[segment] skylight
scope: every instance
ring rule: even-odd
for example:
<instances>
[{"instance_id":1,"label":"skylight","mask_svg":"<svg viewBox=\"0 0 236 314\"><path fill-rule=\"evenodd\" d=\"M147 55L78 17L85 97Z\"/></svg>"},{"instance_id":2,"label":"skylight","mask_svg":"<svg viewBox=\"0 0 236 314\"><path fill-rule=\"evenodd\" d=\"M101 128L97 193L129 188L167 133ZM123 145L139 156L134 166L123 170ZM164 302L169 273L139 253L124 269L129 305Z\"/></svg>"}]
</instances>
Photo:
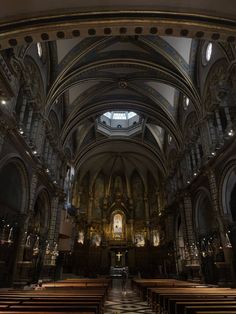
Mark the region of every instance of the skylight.
<instances>
[{"instance_id":1,"label":"skylight","mask_svg":"<svg viewBox=\"0 0 236 314\"><path fill-rule=\"evenodd\" d=\"M115 111L111 112L108 112L104 113L104 117L105 116L110 119L113 120L127 120L136 116L137 114L135 112L121 111Z\"/></svg>"},{"instance_id":2,"label":"skylight","mask_svg":"<svg viewBox=\"0 0 236 314\"><path fill-rule=\"evenodd\" d=\"M112 113L111 112L108 112L104 113L104 115L105 116L110 119L111 119Z\"/></svg>"},{"instance_id":3,"label":"skylight","mask_svg":"<svg viewBox=\"0 0 236 314\"><path fill-rule=\"evenodd\" d=\"M127 116L125 112L114 112L112 118L112 119L117 120L126 120L127 118Z\"/></svg>"}]
</instances>

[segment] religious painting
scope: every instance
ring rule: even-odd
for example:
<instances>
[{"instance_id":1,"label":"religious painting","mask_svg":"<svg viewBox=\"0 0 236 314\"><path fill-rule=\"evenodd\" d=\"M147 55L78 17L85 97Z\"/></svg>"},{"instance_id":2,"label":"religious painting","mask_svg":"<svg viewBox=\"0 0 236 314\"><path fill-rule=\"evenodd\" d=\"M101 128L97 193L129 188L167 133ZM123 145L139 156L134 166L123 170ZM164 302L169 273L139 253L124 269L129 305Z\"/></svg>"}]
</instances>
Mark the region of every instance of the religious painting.
<instances>
[{"instance_id":1,"label":"religious painting","mask_svg":"<svg viewBox=\"0 0 236 314\"><path fill-rule=\"evenodd\" d=\"M96 247L100 246L101 242L101 235L97 233L92 233L91 236L91 242L92 246L96 246Z\"/></svg>"},{"instance_id":2,"label":"religious painting","mask_svg":"<svg viewBox=\"0 0 236 314\"><path fill-rule=\"evenodd\" d=\"M134 237L134 242L136 247L144 247L145 245L145 236L144 234L140 232L141 233L136 233Z\"/></svg>"},{"instance_id":3,"label":"religious painting","mask_svg":"<svg viewBox=\"0 0 236 314\"><path fill-rule=\"evenodd\" d=\"M84 243L84 232L82 231L80 231L79 230L78 235L77 243L83 245Z\"/></svg>"},{"instance_id":4,"label":"religious painting","mask_svg":"<svg viewBox=\"0 0 236 314\"><path fill-rule=\"evenodd\" d=\"M152 233L152 240L153 246L154 246L156 247L160 245L160 236L158 230L153 230Z\"/></svg>"},{"instance_id":5,"label":"religious painting","mask_svg":"<svg viewBox=\"0 0 236 314\"><path fill-rule=\"evenodd\" d=\"M113 230L114 234L122 234L123 229L122 218L121 214L115 214L113 218Z\"/></svg>"},{"instance_id":6,"label":"religious painting","mask_svg":"<svg viewBox=\"0 0 236 314\"><path fill-rule=\"evenodd\" d=\"M124 232L125 234L124 228L125 230L124 221L124 214L121 212L116 212L114 213L113 213L111 221L111 227L113 238L117 240L125 238L124 237Z\"/></svg>"}]
</instances>

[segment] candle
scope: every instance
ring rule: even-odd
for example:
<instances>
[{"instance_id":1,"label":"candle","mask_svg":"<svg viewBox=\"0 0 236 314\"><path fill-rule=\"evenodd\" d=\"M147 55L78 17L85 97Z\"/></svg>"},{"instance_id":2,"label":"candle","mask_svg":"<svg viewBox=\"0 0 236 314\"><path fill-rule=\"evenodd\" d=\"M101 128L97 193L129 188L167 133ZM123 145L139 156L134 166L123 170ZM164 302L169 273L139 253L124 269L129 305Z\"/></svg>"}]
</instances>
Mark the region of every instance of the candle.
<instances>
[{"instance_id":1,"label":"candle","mask_svg":"<svg viewBox=\"0 0 236 314\"><path fill-rule=\"evenodd\" d=\"M12 243L12 237L13 227L11 227L9 233L7 242L10 243Z\"/></svg>"},{"instance_id":2,"label":"candle","mask_svg":"<svg viewBox=\"0 0 236 314\"><path fill-rule=\"evenodd\" d=\"M25 247L26 245L26 247L30 247L30 235L28 235L26 239Z\"/></svg>"}]
</instances>

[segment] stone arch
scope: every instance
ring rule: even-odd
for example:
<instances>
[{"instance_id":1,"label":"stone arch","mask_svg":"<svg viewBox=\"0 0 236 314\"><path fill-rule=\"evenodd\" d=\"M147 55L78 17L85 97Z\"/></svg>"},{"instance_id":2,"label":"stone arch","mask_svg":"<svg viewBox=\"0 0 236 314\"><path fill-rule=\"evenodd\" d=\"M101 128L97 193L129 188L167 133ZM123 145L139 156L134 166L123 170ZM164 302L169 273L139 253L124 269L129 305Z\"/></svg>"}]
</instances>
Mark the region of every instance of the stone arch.
<instances>
[{"instance_id":1,"label":"stone arch","mask_svg":"<svg viewBox=\"0 0 236 314\"><path fill-rule=\"evenodd\" d=\"M207 189L203 188L200 188L196 194L195 201L194 200L195 207L194 205L195 212L194 210L195 216L195 231L201 236L202 236L211 232L216 226L217 220L216 222L213 218L213 208L210 193Z\"/></svg>"},{"instance_id":2,"label":"stone arch","mask_svg":"<svg viewBox=\"0 0 236 314\"><path fill-rule=\"evenodd\" d=\"M26 81L25 83L26 87L27 85L31 88L31 92L34 99L34 103L36 107L35 109L41 110L40 109L42 108L42 104L44 101L45 96L44 93L44 87L43 80L40 68L39 67L33 58L28 55L24 58L25 72L26 70L25 77Z\"/></svg>"},{"instance_id":3,"label":"stone arch","mask_svg":"<svg viewBox=\"0 0 236 314\"><path fill-rule=\"evenodd\" d=\"M185 143L186 141L188 142L193 139L196 131L196 127L195 127L197 123L197 117L196 113L192 111L186 117L184 121L183 128L183 134Z\"/></svg>"},{"instance_id":4,"label":"stone arch","mask_svg":"<svg viewBox=\"0 0 236 314\"><path fill-rule=\"evenodd\" d=\"M35 195L35 200L32 211L30 214L28 222L28 228L27 232L25 245L24 250L24 260L28 261L32 261L31 269L32 273L32 281L37 282L40 276L41 271L43 266L44 257L46 248L46 244L48 233L50 227L51 215L51 205L50 198L49 194L47 190L44 186L40 186L37 191Z\"/></svg>"},{"instance_id":5,"label":"stone arch","mask_svg":"<svg viewBox=\"0 0 236 314\"><path fill-rule=\"evenodd\" d=\"M177 159L178 155L177 149L174 147L173 147L169 149L168 156L168 167L170 171L173 171L175 166L176 166Z\"/></svg>"},{"instance_id":6,"label":"stone arch","mask_svg":"<svg viewBox=\"0 0 236 314\"><path fill-rule=\"evenodd\" d=\"M60 124L57 113L53 110L51 110L49 116L49 121L51 122L51 126L52 132L56 135L54 136L59 136L60 132Z\"/></svg>"},{"instance_id":7,"label":"stone arch","mask_svg":"<svg viewBox=\"0 0 236 314\"><path fill-rule=\"evenodd\" d=\"M24 162L20 159L18 155L14 154L9 154L3 158L0 162L0 185L1 183L1 175L3 180L5 176L5 179L2 185L0 193L6 202L6 195L10 194L9 197L10 204L12 204L14 208L12 208L20 213L25 213L28 211L29 197L29 179L27 171ZM12 197L13 195L18 198L17 200ZM15 207L13 203L15 199Z\"/></svg>"},{"instance_id":8,"label":"stone arch","mask_svg":"<svg viewBox=\"0 0 236 314\"><path fill-rule=\"evenodd\" d=\"M4 287L11 285L16 273L15 265L19 252L22 230L23 225L24 227L25 217L28 211L29 197L29 181L27 171L23 162L16 154L9 154L0 161L0 238L1 240L0 257L2 265L0 275L0 287Z\"/></svg>"},{"instance_id":9,"label":"stone arch","mask_svg":"<svg viewBox=\"0 0 236 314\"><path fill-rule=\"evenodd\" d=\"M222 179L220 185L220 189L219 193L220 197L220 206L222 210L222 214L227 218L228 218L230 223L235 222L236 222L236 196L235 198L236 192L236 160L233 160L224 170L222 175Z\"/></svg>"},{"instance_id":10,"label":"stone arch","mask_svg":"<svg viewBox=\"0 0 236 314\"><path fill-rule=\"evenodd\" d=\"M217 60L212 66L208 74L206 79L205 88L203 92L203 100L204 110L207 112L215 111L213 110L219 105L220 99L219 89L221 82L225 81L227 77L227 73L228 63L226 59L222 58L222 59Z\"/></svg>"},{"instance_id":11,"label":"stone arch","mask_svg":"<svg viewBox=\"0 0 236 314\"><path fill-rule=\"evenodd\" d=\"M200 188L197 193L195 200L195 219L196 223L195 225L196 229L195 230L198 237L198 245L201 259L200 260L202 273L204 278L205 283L212 284L216 284L218 280L218 273L216 267L215 260L217 255L219 251L218 247L219 243L219 226L217 218L214 216L212 202L209 191L205 188Z\"/></svg>"},{"instance_id":12,"label":"stone arch","mask_svg":"<svg viewBox=\"0 0 236 314\"><path fill-rule=\"evenodd\" d=\"M38 223L40 223L39 230L39 234L46 234L48 231L50 226L51 216L51 205L50 198L49 194L47 190L44 186L41 186L38 190L36 194L34 205L34 210L39 219Z\"/></svg>"}]
</instances>

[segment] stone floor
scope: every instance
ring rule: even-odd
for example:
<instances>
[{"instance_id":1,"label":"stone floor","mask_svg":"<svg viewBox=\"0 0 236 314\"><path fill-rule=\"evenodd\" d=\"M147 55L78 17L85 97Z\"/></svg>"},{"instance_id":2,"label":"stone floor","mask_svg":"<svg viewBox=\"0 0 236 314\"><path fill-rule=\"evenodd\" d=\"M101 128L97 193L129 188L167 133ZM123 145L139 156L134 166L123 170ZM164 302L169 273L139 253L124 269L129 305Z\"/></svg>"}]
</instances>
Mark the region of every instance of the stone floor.
<instances>
[{"instance_id":1,"label":"stone floor","mask_svg":"<svg viewBox=\"0 0 236 314\"><path fill-rule=\"evenodd\" d=\"M108 298L105 304L105 314L116 314L127 313L132 314L143 313L152 314L155 312L152 312L150 308L147 304L147 302L143 302L135 292L131 290L130 286L130 282L128 280L126 291L122 292L121 285L121 280L116 279L114 280L113 281L113 285L108 297Z\"/></svg>"}]
</instances>

